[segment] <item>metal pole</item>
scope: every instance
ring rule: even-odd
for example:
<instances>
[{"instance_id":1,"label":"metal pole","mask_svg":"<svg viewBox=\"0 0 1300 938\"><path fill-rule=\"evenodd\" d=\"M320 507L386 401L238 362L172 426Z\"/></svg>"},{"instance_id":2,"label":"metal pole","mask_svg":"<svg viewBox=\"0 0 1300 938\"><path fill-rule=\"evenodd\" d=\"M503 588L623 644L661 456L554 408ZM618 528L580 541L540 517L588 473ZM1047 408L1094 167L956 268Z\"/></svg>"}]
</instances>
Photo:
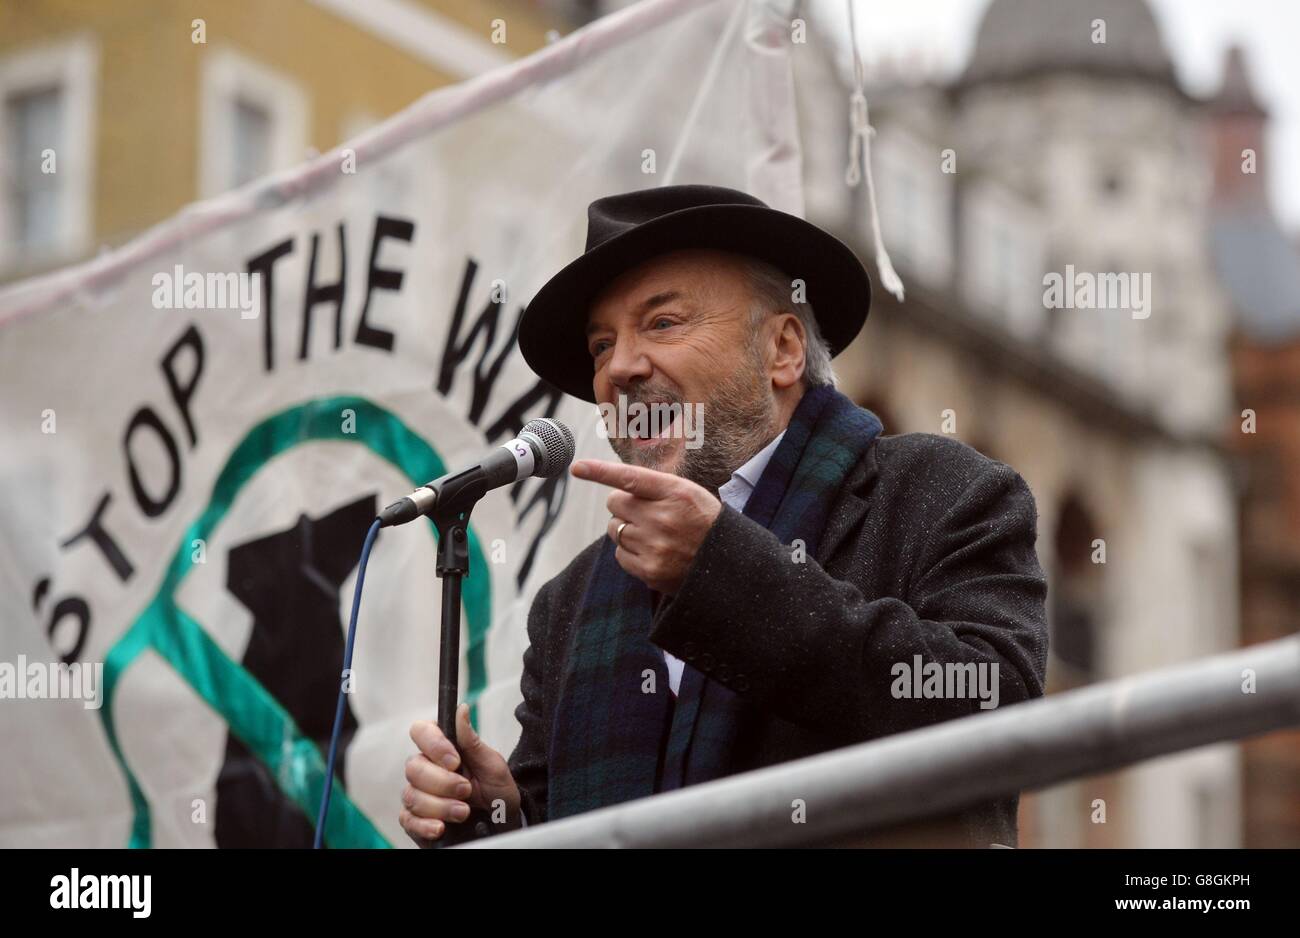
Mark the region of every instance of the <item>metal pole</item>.
<instances>
[{"instance_id":1,"label":"metal pole","mask_svg":"<svg viewBox=\"0 0 1300 938\"><path fill-rule=\"evenodd\" d=\"M461 602L462 574L458 571L439 574L442 579L442 609L441 613L439 671L437 690L437 722L444 736L455 745L457 740L455 718L458 701L458 685L460 658ZM449 540L451 533L444 536Z\"/></svg>"},{"instance_id":2,"label":"metal pole","mask_svg":"<svg viewBox=\"0 0 1300 938\"><path fill-rule=\"evenodd\" d=\"M439 503L432 513L432 519L439 534L439 550L436 572L442 583L442 607L437 722L443 734L463 756L458 741L455 722L458 694L462 578L469 573L469 558L466 526L470 512L485 490L479 480L462 489L457 489L454 484L444 484L439 493ZM491 834L490 813L480 808L471 808L470 817L463 822L449 826L437 843L439 848L448 848ZM463 764L459 772L466 774Z\"/></svg>"},{"instance_id":3,"label":"metal pole","mask_svg":"<svg viewBox=\"0 0 1300 938\"><path fill-rule=\"evenodd\" d=\"M1300 640L1297 636L1202 660L1041 699L638 800L475 842L474 847L562 848L573 847L726 847L791 846L825 841L949 811L1076 777L1111 770L1153 757L1300 724ZM805 823L792 823L792 802L799 798L806 806Z\"/></svg>"}]
</instances>

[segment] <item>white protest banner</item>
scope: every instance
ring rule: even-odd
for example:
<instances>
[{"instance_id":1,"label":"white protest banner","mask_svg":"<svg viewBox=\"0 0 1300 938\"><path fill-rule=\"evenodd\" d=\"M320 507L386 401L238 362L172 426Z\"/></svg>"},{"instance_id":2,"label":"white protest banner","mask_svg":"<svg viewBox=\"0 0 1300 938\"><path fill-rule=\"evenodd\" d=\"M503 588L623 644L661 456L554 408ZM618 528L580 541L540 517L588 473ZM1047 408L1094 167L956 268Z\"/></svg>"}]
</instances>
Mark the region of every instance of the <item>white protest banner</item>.
<instances>
[{"instance_id":1,"label":"white protest banner","mask_svg":"<svg viewBox=\"0 0 1300 938\"><path fill-rule=\"evenodd\" d=\"M755 0L650 0L603 19L524 60L428 96L356 140L305 165L191 207L112 253L0 293L0 571L0 748L0 844L46 846L309 845L320 793L358 556L367 525L384 503L508 440L529 417L553 416L575 429L580 455L613 456L597 430L597 410L540 384L513 343L520 313L538 286L583 249L586 204L603 195L677 181L745 188L777 207L802 212L786 11ZM422 522L382 533L369 564L347 710L346 737L325 840L332 846L406 845L396 819L411 721L435 716L439 595L432 525ZM487 742L508 755L515 744L526 613L534 592L605 528L604 491L563 478L527 481L485 497L473 513L470 575L464 583L461 689ZM91 665L72 700L35 674L59 661Z\"/></svg>"}]
</instances>

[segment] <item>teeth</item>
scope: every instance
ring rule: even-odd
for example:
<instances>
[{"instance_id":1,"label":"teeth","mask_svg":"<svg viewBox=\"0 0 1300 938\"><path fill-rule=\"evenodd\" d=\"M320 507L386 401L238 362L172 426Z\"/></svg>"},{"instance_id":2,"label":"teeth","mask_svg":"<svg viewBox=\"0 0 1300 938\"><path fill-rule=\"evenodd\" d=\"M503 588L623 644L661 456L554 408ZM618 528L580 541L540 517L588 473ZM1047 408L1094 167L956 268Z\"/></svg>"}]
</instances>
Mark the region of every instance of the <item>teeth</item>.
<instances>
[{"instance_id":1,"label":"teeth","mask_svg":"<svg viewBox=\"0 0 1300 938\"><path fill-rule=\"evenodd\" d=\"M624 397L625 403L621 403L620 407L640 409L644 411L637 420L641 432L635 432L629 427L627 438L639 441L665 440L671 438L675 417L670 416L667 410L677 404L669 399L644 399L632 400ZM654 432L657 420L659 432Z\"/></svg>"}]
</instances>

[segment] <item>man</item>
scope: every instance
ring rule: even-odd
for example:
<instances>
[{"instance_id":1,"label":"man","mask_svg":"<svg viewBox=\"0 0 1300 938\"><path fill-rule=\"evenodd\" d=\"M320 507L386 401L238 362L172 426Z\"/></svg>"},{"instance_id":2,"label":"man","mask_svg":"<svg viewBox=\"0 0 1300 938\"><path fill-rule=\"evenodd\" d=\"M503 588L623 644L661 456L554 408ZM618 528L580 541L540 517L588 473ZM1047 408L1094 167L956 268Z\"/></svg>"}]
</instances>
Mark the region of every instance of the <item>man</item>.
<instances>
[{"instance_id":1,"label":"man","mask_svg":"<svg viewBox=\"0 0 1300 938\"><path fill-rule=\"evenodd\" d=\"M456 716L459 754L431 720L415 723L410 733L420 752L408 761L400 822L416 843L428 846L475 808L497 807L500 829L529 825L923 726L1042 695L1046 657L1045 582L1035 553L1036 509L1029 488L1013 470L950 438L928 434L882 435L879 420L834 390L830 359L852 341L866 318L871 294L867 274L847 246L814 226L737 191L706 186L672 186L613 196L591 203L586 252L539 290L520 323L519 348L536 373L578 398L607 405L703 406L703 446L689 447L681 415L666 432L610 438L623 464L580 459L572 474L608 487L609 529L539 591L530 612L518 718L523 734L508 761L477 738L463 705ZM907 828L899 842L977 846L1015 843L1017 797ZM931 663L989 680L922 695L900 674Z\"/></svg>"}]
</instances>

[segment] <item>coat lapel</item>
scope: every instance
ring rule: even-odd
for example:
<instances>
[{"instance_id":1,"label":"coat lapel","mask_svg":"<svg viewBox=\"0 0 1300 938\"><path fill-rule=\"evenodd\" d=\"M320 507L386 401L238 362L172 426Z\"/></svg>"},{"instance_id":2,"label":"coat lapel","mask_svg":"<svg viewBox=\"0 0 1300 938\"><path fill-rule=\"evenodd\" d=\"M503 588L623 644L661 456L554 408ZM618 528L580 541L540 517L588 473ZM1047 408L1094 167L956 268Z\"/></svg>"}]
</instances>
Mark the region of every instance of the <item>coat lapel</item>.
<instances>
[{"instance_id":1,"label":"coat lapel","mask_svg":"<svg viewBox=\"0 0 1300 938\"><path fill-rule=\"evenodd\" d=\"M828 516L825 531L814 557L823 567L850 534L860 525L868 510L871 495L870 490L878 474L876 459L876 449L873 445L867 455L853 470L838 495L836 504Z\"/></svg>"}]
</instances>

